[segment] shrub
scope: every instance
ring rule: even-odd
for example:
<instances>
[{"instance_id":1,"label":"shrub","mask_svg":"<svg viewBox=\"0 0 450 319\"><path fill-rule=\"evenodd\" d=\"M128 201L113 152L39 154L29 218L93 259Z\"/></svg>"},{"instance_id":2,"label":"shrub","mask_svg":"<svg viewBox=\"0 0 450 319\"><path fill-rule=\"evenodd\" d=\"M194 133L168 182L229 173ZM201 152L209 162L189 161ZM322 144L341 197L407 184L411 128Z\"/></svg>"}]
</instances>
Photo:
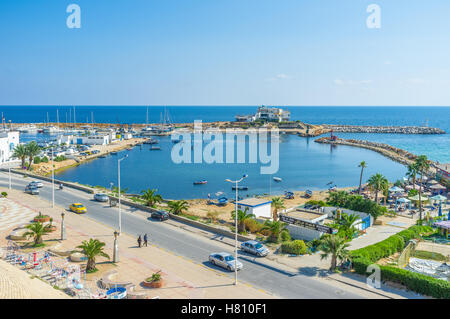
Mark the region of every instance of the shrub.
<instances>
[{"instance_id":1,"label":"shrub","mask_svg":"<svg viewBox=\"0 0 450 319\"><path fill-rule=\"evenodd\" d=\"M299 255L303 255L307 253L307 247L303 240L295 240L293 241L283 242L281 246L281 251L282 253Z\"/></svg>"},{"instance_id":2,"label":"shrub","mask_svg":"<svg viewBox=\"0 0 450 319\"><path fill-rule=\"evenodd\" d=\"M327 205L324 201L320 200L308 200L310 201L306 202L306 204L311 205L317 205L321 207L327 206Z\"/></svg>"},{"instance_id":3,"label":"shrub","mask_svg":"<svg viewBox=\"0 0 450 319\"><path fill-rule=\"evenodd\" d=\"M291 239L291 237L289 232L286 228L286 230L283 230L280 235L281 239L283 242L288 241L292 240Z\"/></svg>"},{"instance_id":4,"label":"shrub","mask_svg":"<svg viewBox=\"0 0 450 319\"><path fill-rule=\"evenodd\" d=\"M46 163L50 162L49 161L48 157L46 156L44 156L41 160L41 162Z\"/></svg>"},{"instance_id":5,"label":"shrub","mask_svg":"<svg viewBox=\"0 0 450 319\"><path fill-rule=\"evenodd\" d=\"M34 161L33 159L34 164L38 164L42 161L41 160L39 156L34 157Z\"/></svg>"},{"instance_id":6,"label":"shrub","mask_svg":"<svg viewBox=\"0 0 450 319\"><path fill-rule=\"evenodd\" d=\"M6 197L5 198L8 196L7 192L3 192L1 193L2 197Z\"/></svg>"},{"instance_id":7,"label":"shrub","mask_svg":"<svg viewBox=\"0 0 450 319\"><path fill-rule=\"evenodd\" d=\"M245 229L251 233L256 233L260 231L263 226L261 223L256 220L252 218L251 218L244 220L245 228Z\"/></svg>"}]
</instances>

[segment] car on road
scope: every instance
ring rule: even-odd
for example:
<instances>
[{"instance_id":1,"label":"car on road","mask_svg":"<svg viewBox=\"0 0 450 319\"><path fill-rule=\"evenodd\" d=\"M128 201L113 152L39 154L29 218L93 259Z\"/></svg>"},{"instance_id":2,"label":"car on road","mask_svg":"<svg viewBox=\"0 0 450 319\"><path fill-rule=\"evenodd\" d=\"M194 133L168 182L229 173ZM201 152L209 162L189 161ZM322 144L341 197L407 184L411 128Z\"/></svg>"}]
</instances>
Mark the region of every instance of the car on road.
<instances>
[{"instance_id":1,"label":"car on road","mask_svg":"<svg viewBox=\"0 0 450 319\"><path fill-rule=\"evenodd\" d=\"M253 240L248 240L250 241L243 242L241 245L241 249L246 252L262 257L266 256L270 253L269 252L268 248L266 247L261 243L257 241Z\"/></svg>"},{"instance_id":2,"label":"car on road","mask_svg":"<svg viewBox=\"0 0 450 319\"><path fill-rule=\"evenodd\" d=\"M156 219L161 221L168 220L169 218L169 214L165 211L161 210L159 211L155 211L151 213L151 217L152 219Z\"/></svg>"},{"instance_id":3,"label":"car on road","mask_svg":"<svg viewBox=\"0 0 450 319\"><path fill-rule=\"evenodd\" d=\"M109 200L109 196L105 195L107 194L102 193L98 193L94 195L94 200L100 202L108 202Z\"/></svg>"},{"instance_id":4,"label":"car on road","mask_svg":"<svg viewBox=\"0 0 450 319\"><path fill-rule=\"evenodd\" d=\"M34 187L41 188L44 186L42 182L38 181L34 181L30 182L28 186Z\"/></svg>"},{"instance_id":5,"label":"car on road","mask_svg":"<svg viewBox=\"0 0 450 319\"><path fill-rule=\"evenodd\" d=\"M28 185L25 188L25 193L27 193L33 195L39 195L39 189L37 187Z\"/></svg>"},{"instance_id":6,"label":"car on road","mask_svg":"<svg viewBox=\"0 0 450 319\"><path fill-rule=\"evenodd\" d=\"M83 204L79 203L72 203L74 204L70 205L69 209L74 212L78 214L83 214L87 212L87 210L85 206Z\"/></svg>"},{"instance_id":7,"label":"car on road","mask_svg":"<svg viewBox=\"0 0 450 319\"><path fill-rule=\"evenodd\" d=\"M236 262L235 259L231 254L225 252L221 252L219 253L214 253L209 256L209 261L214 265L216 265L226 269L230 271L234 271L235 269L235 261L237 270L239 270L243 268L243 264L237 260Z\"/></svg>"}]
</instances>

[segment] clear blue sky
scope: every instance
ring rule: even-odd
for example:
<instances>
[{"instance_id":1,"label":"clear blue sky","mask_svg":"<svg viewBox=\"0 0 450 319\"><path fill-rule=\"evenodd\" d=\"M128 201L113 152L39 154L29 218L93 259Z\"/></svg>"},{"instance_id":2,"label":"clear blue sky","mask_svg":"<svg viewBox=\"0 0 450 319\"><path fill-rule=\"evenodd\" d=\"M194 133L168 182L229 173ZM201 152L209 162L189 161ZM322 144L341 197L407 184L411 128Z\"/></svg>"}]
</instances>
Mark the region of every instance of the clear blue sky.
<instances>
[{"instance_id":1,"label":"clear blue sky","mask_svg":"<svg viewBox=\"0 0 450 319\"><path fill-rule=\"evenodd\" d=\"M255 105L262 104L285 105L450 105L450 0L281 0L70 0L28 0L12 1L0 0L0 105ZM66 25L66 8L71 2L81 6L82 29L68 29ZM368 29L366 8L371 2L381 6L381 29Z\"/></svg>"}]
</instances>

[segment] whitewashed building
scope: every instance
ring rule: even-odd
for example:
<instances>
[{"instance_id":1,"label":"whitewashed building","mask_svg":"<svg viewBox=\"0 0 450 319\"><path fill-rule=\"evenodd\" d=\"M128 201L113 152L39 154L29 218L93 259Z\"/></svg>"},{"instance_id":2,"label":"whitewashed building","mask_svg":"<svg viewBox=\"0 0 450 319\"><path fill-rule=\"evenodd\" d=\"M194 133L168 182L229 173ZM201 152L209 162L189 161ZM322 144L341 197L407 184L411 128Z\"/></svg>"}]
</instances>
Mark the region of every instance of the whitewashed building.
<instances>
[{"instance_id":1,"label":"whitewashed building","mask_svg":"<svg viewBox=\"0 0 450 319\"><path fill-rule=\"evenodd\" d=\"M110 144L111 140L110 138L111 138L109 134L99 134L97 135L80 136L68 135L64 135L59 137L58 142L60 144L64 143L68 145L106 145Z\"/></svg>"},{"instance_id":2,"label":"whitewashed building","mask_svg":"<svg viewBox=\"0 0 450 319\"><path fill-rule=\"evenodd\" d=\"M4 132L0 132L0 163L6 163L12 161L12 155L14 151L14 148L19 144L20 132L18 131L2 131Z\"/></svg>"},{"instance_id":3,"label":"whitewashed building","mask_svg":"<svg viewBox=\"0 0 450 319\"><path fill-rule=\"evenodd\" d=\"M279 108L272 107L268 107L263 105L264 106L258 107L257 114L251 115L238 115L234 117L237 122L253 122L257 120L260 120L274 122L286 122L290 121L290 111Z\"/></svg>"},{"instance_id":4,"label":"whitewashed building","mask_svg":"<svg viewBox=\"0 0 450 319\"><path fill-rule=\"evenodd\" d=\"M267 200L255 198L248 198L237 202L238 206L238 209L245 211L245 209L248 209L247 213L250 214L254 214L257 218L260 217L271 218L271 205L272 201L271 200Z\"/></svg>"}]
</instances>

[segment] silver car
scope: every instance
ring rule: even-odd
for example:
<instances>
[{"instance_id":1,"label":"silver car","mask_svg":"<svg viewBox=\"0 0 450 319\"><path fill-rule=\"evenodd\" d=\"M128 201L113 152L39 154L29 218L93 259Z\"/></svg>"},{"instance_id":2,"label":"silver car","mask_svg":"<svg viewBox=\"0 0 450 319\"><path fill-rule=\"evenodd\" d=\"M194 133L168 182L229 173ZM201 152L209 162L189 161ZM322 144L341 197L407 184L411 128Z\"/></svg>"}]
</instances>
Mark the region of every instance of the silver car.
<instances>
[{"instance_id":1,"label":"silver car","mask_svg":"<svg viewBox=\"0 0 450 319\"><path fill-rule=\"evenodd\" d=\"M25 193L27 193L33 195L39 195L39 189L37 187L28 185L28 186L25 187Z\"/></svg>"},{"instance_id":2,"label":"silver car","mask_svg":"<svg viewBox=\"0 0 450 319\"><path fill-rule=\"evenodd\" d=\"M230 271L234 271L235 269L235 259L231 254L223 252L219 253L214 253L209 256L209 261L214 265L216 265L229 270ZM243 264L237 260L236 262L237 270L239 270L243 268Z\"/></svg>"},{"instance_id":3,"label":"silver car","mask_svg":"<svg viewBox=\"0 0 450 319\"><path fill-rule=\"evenodd\" d=\"M99 202L108 202L110 197L105 194L101 193L98 193L94 195L94 200L98 201Z\"/></svg>"},{"instance_id":4,"label":"silver car","mask_svg":"<svg viewBox=\"0 0 450 319\"><path fill-rule=\"evenodd\" d=\"M33 187L42 188L44 186L42 182L38 181L33 181L29 183L29 186Z\"/></svg>"},{"instance_id":5,"label":"silver car","mask_svg":"<svg viewBox=\"0 0 450 319\"><path fill-rule=\"evenodd\" d=\"M262 257L266 256L269 254L269 250L261 243L257 241L251 240L250 240L241 244L241 249L246 252Z\"/></svg>"}]
</instances>

